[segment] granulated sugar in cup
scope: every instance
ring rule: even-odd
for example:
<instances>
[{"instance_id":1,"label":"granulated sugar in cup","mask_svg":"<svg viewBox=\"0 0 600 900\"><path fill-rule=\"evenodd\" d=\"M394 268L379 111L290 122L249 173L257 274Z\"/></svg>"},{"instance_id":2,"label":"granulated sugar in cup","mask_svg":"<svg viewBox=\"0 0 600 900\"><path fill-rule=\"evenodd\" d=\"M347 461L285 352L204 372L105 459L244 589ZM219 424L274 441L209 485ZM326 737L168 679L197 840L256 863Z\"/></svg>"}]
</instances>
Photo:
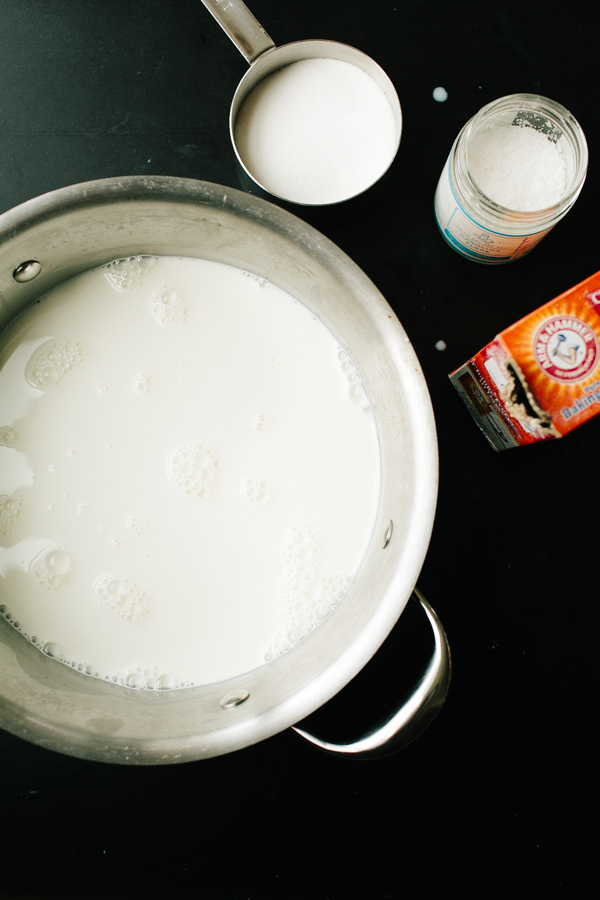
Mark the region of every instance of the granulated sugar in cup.
<instances>
[{"instance_id":1,"label":"granulated sugar in cup","mask_svg":"<svg viewBox=\"0 0 600 900\"><path fill-rule=\"evenodd\" d=\"M361 194L378 181L390 166L398 150L402 126L401 108L396 92L388 76L369 56L347 45L331 41L312 40L296 42L277 48L244 4L235 0L225 10L218 0L202 0L251 65L235 92L230 111L230 135L239 162L252 181L273 196L297 204L315 206L336 204Z\"/></svg>"}]
</instances>

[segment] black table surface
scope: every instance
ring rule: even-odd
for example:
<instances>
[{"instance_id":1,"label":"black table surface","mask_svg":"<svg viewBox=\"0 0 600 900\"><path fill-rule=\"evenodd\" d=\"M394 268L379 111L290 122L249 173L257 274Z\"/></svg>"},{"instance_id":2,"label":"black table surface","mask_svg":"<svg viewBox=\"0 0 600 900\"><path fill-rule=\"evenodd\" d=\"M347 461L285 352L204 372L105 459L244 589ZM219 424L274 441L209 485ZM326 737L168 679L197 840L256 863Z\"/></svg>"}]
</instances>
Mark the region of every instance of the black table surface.
<instances>
[{"instance_id":1,"label":"black table surface","mask_svg":"<svg viewBox=\"0 0 600 900\"><path fill-rule=\"evenodd\" d=\"M117 898L196 897L235 900L285 898L328 900L430 897L469 898L580 898L593 868L595 777L593 730L600 567L594 506L600 416L560 440L495 454L469 417L446 376L507 326L599 269L598 227L600 116L598 81L598 6L587 2L395 0L304 0L294 3L255 0L250 8L277 44L313 37L343 41L371 55L389 73L401 100L405 130L385 186L358 215L333 218L319 228L361 267L394 308L420 358L432 398L439 439L440 489L432 540L418 583L447 629L453 656L453 679L447 702L435 723L404 751L381 760L360 763L325 755L288 731L228 756L173 766L135 768L80 760L39 748L0 730L1 898ZM142 174L181 176L241 187L227 126L230 100L247 64L199 0L55 0L0 0L0 212L54 188L103 177ZM576 205L530 256L508 266L479 266L460 257L442 241L434 219L432 194L459 128L485 103L516 91L551 96L572 111L586 132L590 151L589 175ZM314 729L335 739L357 736L405 692L429 655L428 640L417 612L407 609L388 639L357 680L311 718ZM432 99L437 85L448 90L446 103Z\"/></svg>"}]
</instances>

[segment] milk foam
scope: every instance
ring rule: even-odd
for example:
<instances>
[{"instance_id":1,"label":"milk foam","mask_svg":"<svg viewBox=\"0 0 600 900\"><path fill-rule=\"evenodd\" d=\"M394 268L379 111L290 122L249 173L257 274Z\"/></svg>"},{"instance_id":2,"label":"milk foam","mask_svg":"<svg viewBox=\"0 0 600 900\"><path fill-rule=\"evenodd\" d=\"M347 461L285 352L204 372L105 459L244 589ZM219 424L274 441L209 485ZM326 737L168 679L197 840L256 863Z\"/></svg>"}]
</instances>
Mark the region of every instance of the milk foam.
<instances>
[{"instance_id":1,"label":"milk foam","mask_svg":"<svg viewBox=\"0 0 600 900\"><path fill-rule=\"evenodd\" d=\"M42 651L84 673L135 689L169 689L216 681L257 668L300 642L341 603L362 559L373 528L379 493L379 450L374 420L357 367L324 325L299 302L261 277L206 260L136 257L90 271L53 290L12 324L0 341L0 423L0 502L0 613Z\"/></svg>"}]
</instances>

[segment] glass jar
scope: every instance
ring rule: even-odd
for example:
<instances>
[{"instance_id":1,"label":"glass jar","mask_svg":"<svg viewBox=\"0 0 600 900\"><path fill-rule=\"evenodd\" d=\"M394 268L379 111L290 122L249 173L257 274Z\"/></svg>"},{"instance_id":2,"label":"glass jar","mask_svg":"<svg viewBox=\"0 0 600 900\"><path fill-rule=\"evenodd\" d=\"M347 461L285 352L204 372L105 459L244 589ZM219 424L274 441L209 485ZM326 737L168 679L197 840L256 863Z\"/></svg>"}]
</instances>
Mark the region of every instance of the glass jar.
<instances>
[{"instance_id":1,"label":"glass jar","mask_svg":"<svg viewBox=\"0 0 600 900\"><path fill-rule=\"evenodd\" d=\"M442 235L449 245L464 257L485 264L499 264L512 261L526 255L570 209L580 193L587 172L588 150L584 134L578 122L566 108L548 98L531 94L513 94L494 101L482 108L462 129L455 141L437 186L435 197L435 215ZM502 172L501 157L507 138L515 138L506 131L505 125L533 129L542 134L553 144L564 162L565 179L557 200L545 208L527 212L510 209L488 197L474 179L473 168L482 168L481 152L482 142L496 143L493 157L489 161L493 177L504 177L510 183L511 173ZM551 164L557 161L546 157Z\"/></svg>"}]
</instances>

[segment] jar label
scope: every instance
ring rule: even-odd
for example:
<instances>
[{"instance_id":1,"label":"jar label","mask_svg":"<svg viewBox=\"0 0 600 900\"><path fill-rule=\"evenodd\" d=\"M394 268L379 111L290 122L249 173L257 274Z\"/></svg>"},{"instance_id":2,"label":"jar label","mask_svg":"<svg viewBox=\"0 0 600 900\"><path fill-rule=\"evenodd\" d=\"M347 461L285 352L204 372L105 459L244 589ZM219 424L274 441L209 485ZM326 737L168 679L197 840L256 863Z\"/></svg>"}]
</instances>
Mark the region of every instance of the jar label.
<instances>
[{"instance_id":1,"label":"jar label","mask_svg":"<svg viewBox=\"0 0 600 900\"><path fill-rule=\"evenodd\" d=\"M435 196L435 213L438 225L447 242L462 255L474 260L484 262L507 262L518 258L528 253L552 228L531 234L511 235L491 230L477 222L458 202L452 189L449 174L449 161L447 161L439 181Z\"/></svg>"}]
</instances>

